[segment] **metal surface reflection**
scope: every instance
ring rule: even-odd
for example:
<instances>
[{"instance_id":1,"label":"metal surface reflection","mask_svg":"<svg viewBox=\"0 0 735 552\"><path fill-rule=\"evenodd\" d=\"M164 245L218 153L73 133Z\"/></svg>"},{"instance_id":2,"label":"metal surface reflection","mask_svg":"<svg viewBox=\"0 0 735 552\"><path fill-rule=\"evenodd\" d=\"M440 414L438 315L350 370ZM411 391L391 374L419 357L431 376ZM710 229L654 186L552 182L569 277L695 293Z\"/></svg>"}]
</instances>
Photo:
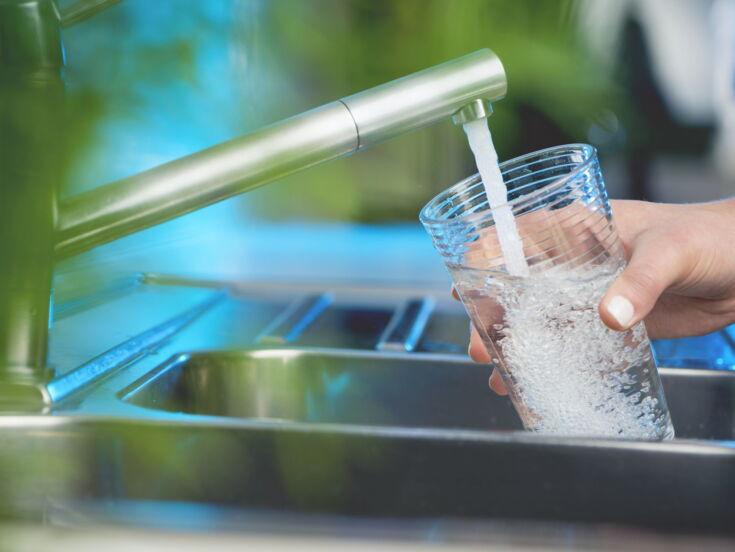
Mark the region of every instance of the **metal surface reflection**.
<instances>
[{"instance_id":1,"label":"metal surface reflection","mask_svg":"<svg viewBox=\"0 0 735 552\"><path fill-rule=\"evenodd\" d=\"M697 442L649 443L536 439L526 434L444 430L402 431L369 427L313 430L299 424L286 423L270 428L244 422L216 425L206 421L181 423L120 420L59 418L40 428L33 418L0 419L0 519L57 520L67 526L90 527L105 521L140 524L140 511L146 511L146 526L171 526L171 511L175 511L177 525L217 528L218 517L235 524L225 528L247 528L246 513L267 511L283 514L332 514L378 520L389 518L412 519L525 520L529 522L621 524L632 527L681 532L733 535L735 450Z\"/></svg>"},{"instance_id":2,"label":"metal surface reflection","mask_svg":"<svg viewBox=\"0 0 735 552\"><path fill-rule=\"evenodd\" d=\"M438 360L425 355L405 356L366 352L303 350L269 351L266 357L259 352L206 353L189 355L175 360L130 386L123 395L124 400L139 406L173 412L204 415L320 423L407 427L521 430L517 415L507 401L486 391L486 368L472 364Z\"/></svg>"}]
</instances>

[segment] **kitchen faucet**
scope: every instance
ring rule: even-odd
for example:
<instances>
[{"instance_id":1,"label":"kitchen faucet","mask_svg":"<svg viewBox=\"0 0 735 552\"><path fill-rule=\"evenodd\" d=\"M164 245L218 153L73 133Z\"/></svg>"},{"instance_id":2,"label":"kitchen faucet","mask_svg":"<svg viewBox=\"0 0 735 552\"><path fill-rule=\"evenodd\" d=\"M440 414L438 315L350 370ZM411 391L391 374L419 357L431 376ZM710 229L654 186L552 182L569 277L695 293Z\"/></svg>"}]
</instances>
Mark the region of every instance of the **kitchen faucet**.
<instances>
[{"instance_id":1,"label":"kitchen faucet","mask_svg":"<svg viewBox=\"0 0 735 552\"><path fill-rule=\"evenodd\" d=\"M21 397L24 402L47 404L50 400L44 386L52 376L45 363L53 262L255 188L266 183L317 164L357 152L391 138L451 117L458 124L491 115L491 103L504 97L507 85L503 65L492 51L484 49L324 105L234 139L62 201L57 200L59 156L48 145L59 139L60 114L63 100L62 70L64 61L60 29L84 19L116 1L107 0L81 0L61 13L53 0L0 0L0 93L5 107L0 107L0 146L15 140L13 151L25 150L23 158L3 159L0 165L0 257L4 265L0 279L0 403ZM8 133L19 132L16 115L29 101L34 100L31 121L38 132L21 133L19 138Z\"/></svg>"}]
</instances>

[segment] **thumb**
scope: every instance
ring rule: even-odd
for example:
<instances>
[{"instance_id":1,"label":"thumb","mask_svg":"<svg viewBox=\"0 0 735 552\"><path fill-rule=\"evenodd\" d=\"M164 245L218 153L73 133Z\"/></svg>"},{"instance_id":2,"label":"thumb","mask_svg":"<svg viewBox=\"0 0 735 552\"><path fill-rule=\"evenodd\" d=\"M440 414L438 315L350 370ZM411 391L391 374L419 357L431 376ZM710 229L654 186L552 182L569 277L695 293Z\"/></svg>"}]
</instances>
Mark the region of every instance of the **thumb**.
<instances>
[{"instance_id":1,"label":"thumb","mask_svg":"<svg viewBox=\"0 0 735 552\"><path fill-rule=\"evenodd\" d=\"M668 288L679 280L684 271L684 256L673 240L662 237L650 237L640 239L635 243L631 258L627 267L606 292L599 306L599 313L602 320L611 329L621 331L628 329L646 317L654 307L661 294Z\"/></svg>"}]
</instances>

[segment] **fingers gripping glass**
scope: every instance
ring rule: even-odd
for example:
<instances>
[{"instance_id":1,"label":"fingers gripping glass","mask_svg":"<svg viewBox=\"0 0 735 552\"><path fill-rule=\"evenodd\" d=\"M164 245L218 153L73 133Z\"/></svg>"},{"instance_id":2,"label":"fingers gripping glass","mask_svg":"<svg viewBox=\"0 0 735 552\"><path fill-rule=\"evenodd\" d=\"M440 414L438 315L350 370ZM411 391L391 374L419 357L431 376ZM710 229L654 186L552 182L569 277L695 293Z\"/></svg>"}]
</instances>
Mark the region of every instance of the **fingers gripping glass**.
<instances>
[{"instance_id":1,"label":"fingers gripping glass","mask_svg":"<svg viewBox=\"0 0 735 552\"><path fill-rule=\"evenodd\" d=\"M674 431L644 325L640 323L625 333L612 331L601 322L597 309L604 292L625 266L624 251L613 222L613 218L595 149L587 145L564 145L540 151L500 164L529 271L529 277L512 276L506 268L492 216L479 175L472 176L436 196L421 211L420 218L449 270L459 296L499 370L516 409L526 428L539 433L644 439L673 438Z\"/></svg>"}]
</instances>

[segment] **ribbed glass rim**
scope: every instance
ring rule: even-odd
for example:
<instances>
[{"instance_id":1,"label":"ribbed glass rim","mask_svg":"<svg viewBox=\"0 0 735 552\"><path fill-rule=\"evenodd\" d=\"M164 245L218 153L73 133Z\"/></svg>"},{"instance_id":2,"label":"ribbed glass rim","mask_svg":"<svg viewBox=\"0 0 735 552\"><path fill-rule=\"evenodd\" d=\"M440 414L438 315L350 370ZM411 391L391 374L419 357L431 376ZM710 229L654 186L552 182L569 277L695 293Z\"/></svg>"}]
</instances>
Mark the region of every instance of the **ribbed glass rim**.
<instances>
[{"instance_id":1,"label":"ribbed glass rim","mask_svg":"<svg viewBox=\"0 0 735 552\"><path fill-rule=\"evenodd\" d=\"M503 162L498 165L502 174L514 166L527 164L533 160L542 161L541 157L547 154L577 149L583 154L583 161L568 173L549 183L526 194L523 194L501 205L510 205L512 209L522 206L540 196L564 187L571 180L576 178L590 168L594 164L597 157L597 149L588 144L578 143L559 145L532 152ZM436 195L420 210L419 217L422 224L439 225L447 225L459 222L473 222L487 217L491 210L489 206L481 211L461 214L445 218L435 218L429 215L444 203L468 188L482 182L479 173L475 173ZM467 186L472 180L478 181ZM522 186L513 191L521 190Z\"/></svg>"}]
</instances>

